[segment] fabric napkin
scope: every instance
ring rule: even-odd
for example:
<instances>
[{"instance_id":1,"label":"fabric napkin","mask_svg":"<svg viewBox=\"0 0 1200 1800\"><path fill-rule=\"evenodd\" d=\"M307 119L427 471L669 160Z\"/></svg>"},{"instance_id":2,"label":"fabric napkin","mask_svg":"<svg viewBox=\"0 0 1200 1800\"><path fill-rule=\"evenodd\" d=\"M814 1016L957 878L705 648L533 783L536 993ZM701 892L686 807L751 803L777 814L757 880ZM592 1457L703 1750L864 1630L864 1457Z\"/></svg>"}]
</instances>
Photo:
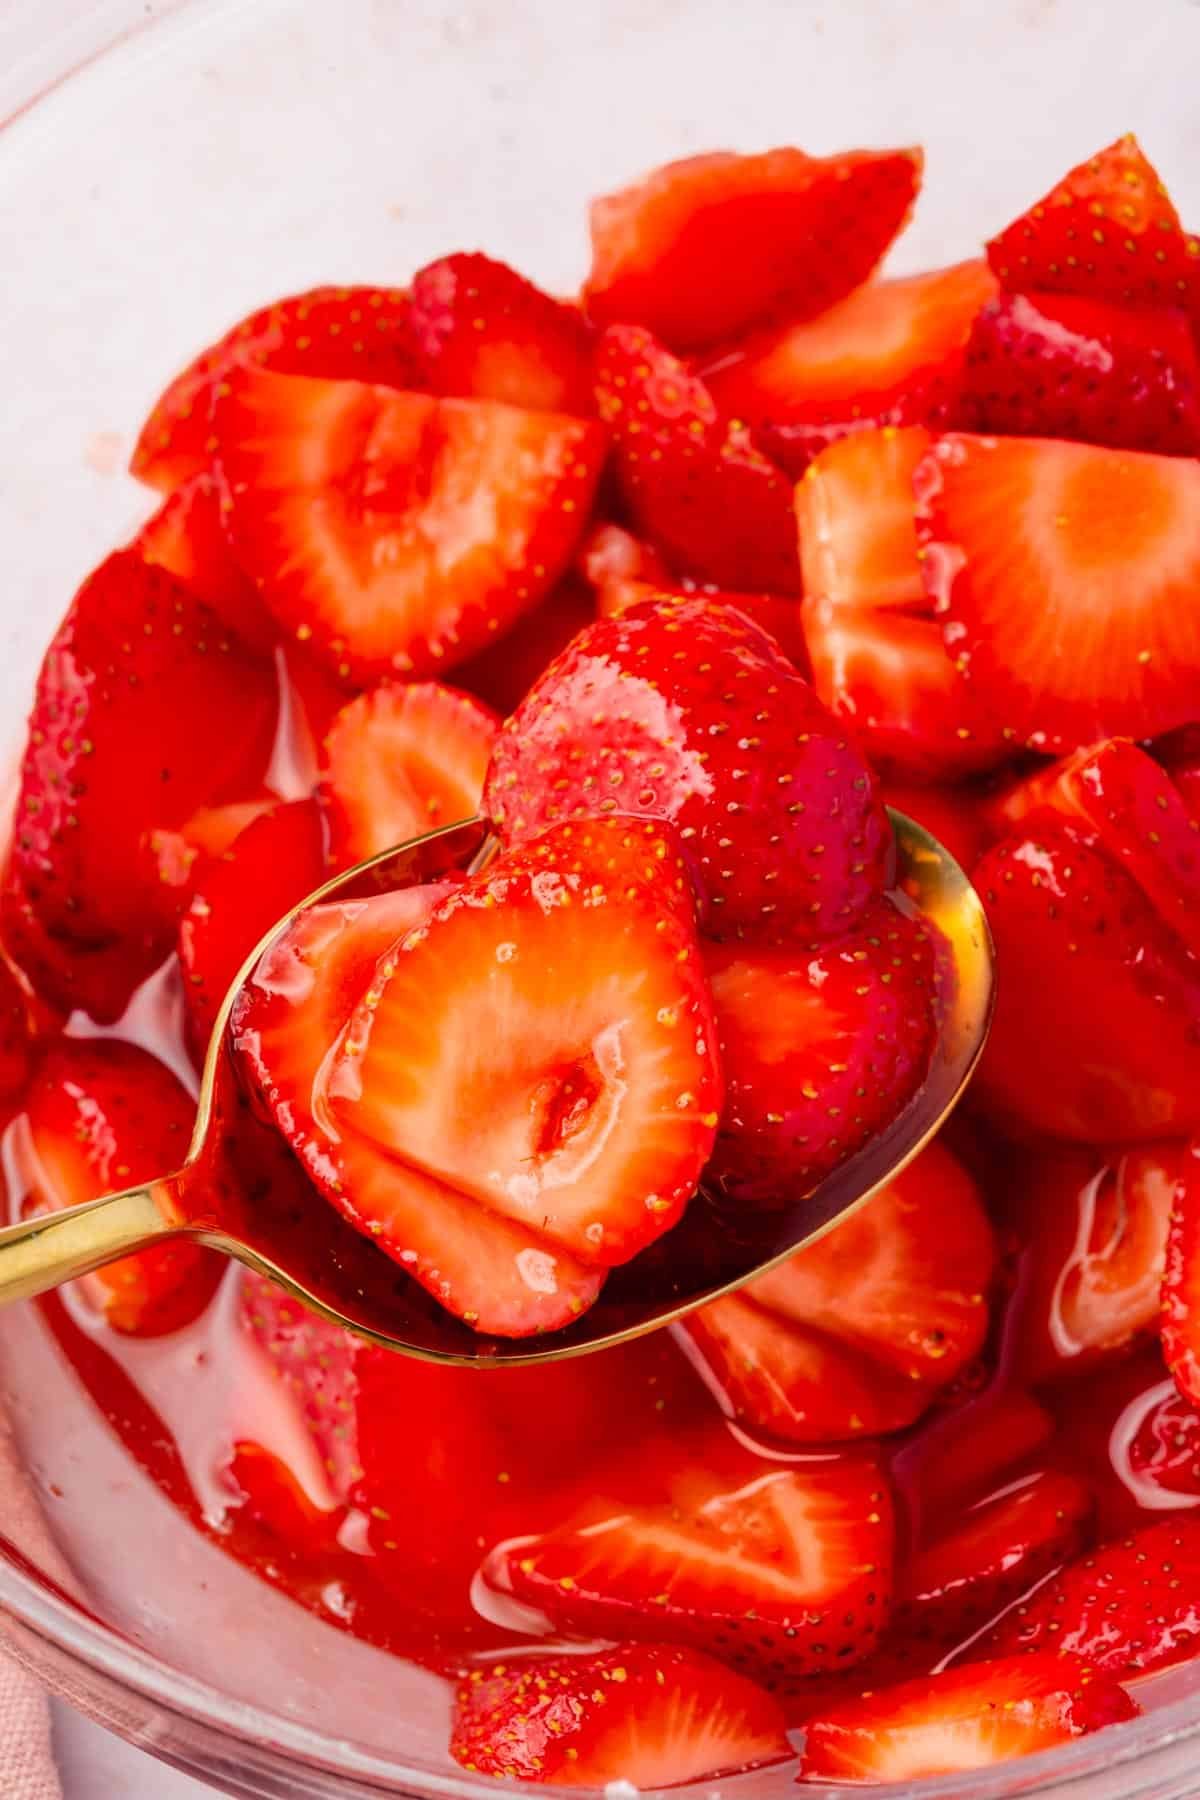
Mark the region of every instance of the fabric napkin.
<instances>
[{"instance_id":1,"label":"fabric napkin","mask_svg":"<svg viewBox=\"0 0 1200 1800\"><path fill-rule=\"evenodd\" d=\"M48 1700L38 1681L14 1660L0 1649L0 1792L5 1800L63 1800L61 1787L54 1765ZM69 1591L77 1586L54 1544L30 1483L19 1461L8 1421L0 1408L0 1526L25 1555Z\"/></svg>"}]
</instances>

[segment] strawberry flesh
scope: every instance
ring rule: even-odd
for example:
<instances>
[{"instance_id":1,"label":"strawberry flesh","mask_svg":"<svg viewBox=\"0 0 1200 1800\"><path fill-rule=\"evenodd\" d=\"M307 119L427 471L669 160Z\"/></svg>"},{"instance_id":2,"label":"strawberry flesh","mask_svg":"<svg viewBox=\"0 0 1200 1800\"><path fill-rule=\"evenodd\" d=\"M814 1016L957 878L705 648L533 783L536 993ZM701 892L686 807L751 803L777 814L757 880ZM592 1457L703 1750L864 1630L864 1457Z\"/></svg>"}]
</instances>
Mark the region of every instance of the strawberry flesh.
<instances>
[{"instance_id":1,"label":"strawberry flesh","mask_svg":"<svg viewBox=\"0 0 1200 1800\"><path fill-rule=\"evenodd\" d=\"M1166 1247L1161 1319L1163 1355L1182 1395L1194 1405L1200 1403L1200 1168L1197 1164L1197 1145L1193 1145L1175 1161L1176 1180L1171 1193L1170 1224Z\"/></svg>"},{"instance_id":2,"label":"strawberry flesh","mask_svg":"<svg viewBox=\"0 0 1200 1800\"><path fill-rule=\"evenodd\" d=\"M222 498L214 475L206 469L172 492L142 528L132 545L147 563L164 569L213 610L221 621L241 641L268 655L278 639L278 627L233 557L226 532Z\"/></svg>"}]
</instances>

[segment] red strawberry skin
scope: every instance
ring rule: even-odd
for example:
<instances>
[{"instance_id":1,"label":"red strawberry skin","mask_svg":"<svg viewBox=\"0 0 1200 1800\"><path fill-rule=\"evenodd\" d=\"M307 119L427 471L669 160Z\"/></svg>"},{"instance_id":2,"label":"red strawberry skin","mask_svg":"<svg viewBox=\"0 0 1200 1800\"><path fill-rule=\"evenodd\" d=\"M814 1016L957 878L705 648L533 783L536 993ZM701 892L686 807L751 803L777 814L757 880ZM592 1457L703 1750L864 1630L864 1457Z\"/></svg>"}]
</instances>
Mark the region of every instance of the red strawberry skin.
<instances>
[{"instance_id":1,"label":"red strawberry skin","mask_svg":"<svg viewBox=\"0 0 1200 1800\"><path fill-rule=\"evenodd\" d=\"M536 680L578 633L595 618L597 610L591 593L578 577L568 573L534 611L524 614L497 640L454 667L453 685L473 694L502 717L514 711Z\"/></svg>"},{"instance_id":2,"label":"red strawberry skin","mask_svg":"<svg viewBox=\"0 0 1200 1800\"><path fill-rule=\"evenodd\" d=\"M857 750L770 640L733 608L698 597L650 603L592 625L554 662L500 732L485 789L484 807L506 841L520 840L562 819L612 812L666 819L675 827L707 899L710 929L722 936L795 937L811 943L853 928L885 881L891 837L873 776Z\"/></svg>"},{"instance_id":3,"label":"red strawberry skin","mask_svg":"<svg viewBox=\"0 0 1200 1800\"><path fill-rule=\"evenodd\" d=\"M1162 1292L1161 1330L1163 1355L1182 1395L1194 1406L1200 1405L1200 1146L1193 1144L1180 1158L1173 1196Z\"/></svg>"},{"instance_id":4,"label":"red strawberry skin","mask_svg":"<svg viewBox=\"0 0 1200 1800\"><path fill-rule=\"evenodd\" d=\"M457 253L425 266L412 280L410 324L426 387L439 394L495 400L527 409L588 415L594 411L591 379L589 330L577 308L551 298L509 267L484 255Z\"/></svg>"},{"instance_id":5,"label":"red strawberry skin","mask_svg":"<svg viewBox=\"0 0 1200 1800\"><path fill-rule=\"evenodd\" d=\"M225 507L215 476L207 468L170 493L139 533L133 545L146 562L164 569L212 609L238 640L270 655L280 635L276 623L233 558L225 526Z\"/></svg>"}]
</instances>

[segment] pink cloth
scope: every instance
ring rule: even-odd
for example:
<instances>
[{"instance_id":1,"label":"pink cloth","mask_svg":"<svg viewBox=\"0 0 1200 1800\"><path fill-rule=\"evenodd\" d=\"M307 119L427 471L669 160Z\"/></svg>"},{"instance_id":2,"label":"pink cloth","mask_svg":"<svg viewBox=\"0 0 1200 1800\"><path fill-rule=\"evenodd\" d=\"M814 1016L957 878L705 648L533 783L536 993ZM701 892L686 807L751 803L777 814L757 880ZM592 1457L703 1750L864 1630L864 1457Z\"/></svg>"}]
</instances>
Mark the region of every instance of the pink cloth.
<instances>
[{"instance_id":1,"label":"pink cloth","mask_svg":"<svg viewBox=\"0 0 1200 1800\"><path fill-rule=\"evenodd\" d=\"M62 1800L61 1787L54 1767L48 1702L40 1683L11 1657L0 1650L0 1793L4 1800ZM0 1411L0 1518L5 1534L67 1591L76 1591L75 1580L52 1539L40 1507L19 1460L7 1417Z\"/></svg>"}]
</instances>

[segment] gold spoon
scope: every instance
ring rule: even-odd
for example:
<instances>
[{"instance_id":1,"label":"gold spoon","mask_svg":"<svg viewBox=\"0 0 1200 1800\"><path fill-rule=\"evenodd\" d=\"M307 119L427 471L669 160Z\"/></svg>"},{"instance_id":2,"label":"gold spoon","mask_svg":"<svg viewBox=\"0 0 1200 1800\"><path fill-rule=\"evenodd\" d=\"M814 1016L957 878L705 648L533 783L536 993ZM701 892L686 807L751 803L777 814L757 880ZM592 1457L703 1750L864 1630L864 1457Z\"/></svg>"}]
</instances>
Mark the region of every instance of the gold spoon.
<instances>
[{"instance_id":1,"label":"gold spoon","mask_svg":"<svg viewBox=\"0 0 1200 1800\"><path fill-rule=\"evenodd\" d=\"M760 1233L739 1249L730 1246L728 1224L712 1221L724 1257L717 1275L676 1274L676 1258L651 1251L611 1274L595 1306L570 1326L546 1336L513 1340L482 1338L443 1310L382 1251L347 1224L309 1184L279 1136L251 1112L235 1067L227 1028L235 998L268 947L298 913L316 902L412 885L485 864L494 846L482 819L450 826L375 857L330 880L277 923L248 957L222 1003L208 1048L191 1144L183 1167L176 1174L0 1230L0 1304L34 1297L124 1256L176 1236L215 1248L279 1283L313 1311L377 1344L426 1360L479 1366L546 1362L599 1349L667 1324L779 1263L863 1204L915 1157L948 1117L979 1058L991 1020L994 954L981 904L965 875L941 845L913 821L893 811L899 889L941 932L946 944L944 1015L931 1071L920 1093L893 1123L795 1204L759 1221ZM684 1219L694 1245L697 1199Z\"/></svg>"}]
</instances>

